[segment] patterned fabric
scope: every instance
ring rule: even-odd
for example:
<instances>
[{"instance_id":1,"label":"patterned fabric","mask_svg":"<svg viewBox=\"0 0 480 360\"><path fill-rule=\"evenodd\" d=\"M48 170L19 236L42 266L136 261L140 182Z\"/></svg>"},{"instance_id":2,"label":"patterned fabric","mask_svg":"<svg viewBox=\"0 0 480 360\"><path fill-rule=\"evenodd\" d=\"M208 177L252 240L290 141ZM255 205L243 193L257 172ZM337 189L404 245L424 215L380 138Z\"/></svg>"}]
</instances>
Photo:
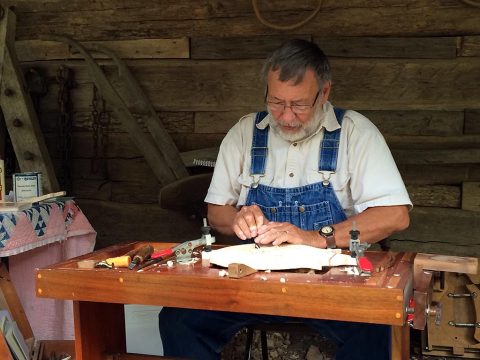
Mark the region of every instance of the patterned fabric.
<instances>
[{"instance_id":1,"label":"patterned fabric","mask_svg":"<svg viewBox=\"0 0 480 360\"><path fill-rule=\"evenodd\" d=\"M2 257L1 250L8 246L9 241L12 237L12 234L20 224L21 223L23 227L23 231L28 231L25 227L30 227L40 244L46 238L47 230L52 214L55 214L56 222L63 221L65 230L71 223L76 213L81 212L78 206L73 200L58 200L50 202L35 205L30 208L22 211L14 212L8 212L0 213L0 255Z\"/></svg>"}]
</instances>

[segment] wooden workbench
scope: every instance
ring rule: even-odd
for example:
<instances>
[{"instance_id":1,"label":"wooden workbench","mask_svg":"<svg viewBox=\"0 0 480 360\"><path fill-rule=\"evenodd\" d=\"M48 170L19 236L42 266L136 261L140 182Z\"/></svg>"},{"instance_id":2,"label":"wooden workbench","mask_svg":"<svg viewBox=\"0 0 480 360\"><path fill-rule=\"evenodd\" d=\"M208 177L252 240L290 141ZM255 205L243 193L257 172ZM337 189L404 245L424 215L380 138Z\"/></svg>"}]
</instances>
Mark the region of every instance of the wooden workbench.
<instances>
[{"instance_id":1,"label":"wooden workbench","mask_svg":"<svg viewBox=\"0 0 480 360\"><path fill-rule=\"evenodd\" d=\"M330 268L316 274L278 271L269 273L261 272L239 279L220 277L218 268L203 266L201 261L188 265L162 266L142 272L125 269L78 269L77 262L84 259L100 260L121 255L144 244L138 241L130 244L116 245L81 257L36 270L36 292L39 297L74 300L76 360L94 360L107 359L107 354L126 353L125 339L124 304L161 305L188 308L243 312L384 324L392 326L393 333L392 348L392 360L409 359L409 328L406 324L406 308L412 293L413 253L395 253L392 266L369 277L348 275L340 268ZM366 252L374 267L384 261L387 255L383 252ZM156 250L170 247L174 244L153 243Z\"/></svg>"}]
</instances>

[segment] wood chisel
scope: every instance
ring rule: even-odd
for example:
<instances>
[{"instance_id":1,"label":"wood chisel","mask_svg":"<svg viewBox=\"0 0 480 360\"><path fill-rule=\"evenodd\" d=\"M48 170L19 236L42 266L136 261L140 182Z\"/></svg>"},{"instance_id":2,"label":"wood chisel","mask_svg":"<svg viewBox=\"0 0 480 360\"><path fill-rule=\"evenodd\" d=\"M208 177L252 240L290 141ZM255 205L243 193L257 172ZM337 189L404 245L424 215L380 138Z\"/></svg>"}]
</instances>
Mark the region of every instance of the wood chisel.
<instances>
[{"instance_id":1,"label":"wood chisel","mask_svg":"<svg viewBox=\"0 0 480 360\"><path fill-rule=\"evenodd\" d=\"M136 252L131 261L128 267L130 269L132 269L146 260L153 254L154 250L153 246L149 245L146 245L141 248Z\"/></svg>"}]
</instances>

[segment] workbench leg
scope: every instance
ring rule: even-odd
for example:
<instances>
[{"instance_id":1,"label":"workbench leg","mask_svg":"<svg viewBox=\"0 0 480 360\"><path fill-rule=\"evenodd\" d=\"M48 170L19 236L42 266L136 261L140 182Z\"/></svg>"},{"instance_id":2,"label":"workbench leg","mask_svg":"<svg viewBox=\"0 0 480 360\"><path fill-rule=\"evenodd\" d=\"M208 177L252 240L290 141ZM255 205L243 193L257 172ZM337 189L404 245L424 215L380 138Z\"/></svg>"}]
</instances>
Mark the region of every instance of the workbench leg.
<instances>
[{"instance_id":1,"label":"workbench leg","mask_svg":"<svg viewBox=\"0 0 480 360\"><path fill-rule=\"evenodd\" d=\"M125 321L123 304L104 303L73 301L74 313L75 341L76 360L102 360L106 359L108 354L125 353L126 349Z\"/></svg>"},{"instance_id":2,"label":"workbench leg","mask_svg":"<svg viewBox=\"0 0 480 360\"><path fill-rule=\"evenodd\" d=\"M392 332L392 347L391 360L410 360L410 328L407 324L403 326L391 326Z\"/></svg>"}]
</instances>

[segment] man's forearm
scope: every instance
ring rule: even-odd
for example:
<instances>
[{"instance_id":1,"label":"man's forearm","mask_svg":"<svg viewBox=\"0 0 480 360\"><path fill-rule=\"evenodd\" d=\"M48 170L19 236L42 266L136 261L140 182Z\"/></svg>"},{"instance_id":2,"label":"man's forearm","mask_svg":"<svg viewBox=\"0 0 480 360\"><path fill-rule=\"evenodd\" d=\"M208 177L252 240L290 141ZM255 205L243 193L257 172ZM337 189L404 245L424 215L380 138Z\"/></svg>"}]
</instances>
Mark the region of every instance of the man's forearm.
<instances>
[{"instance_id":1,"label":"man's forearm","mask_svg":"<svg viewBox=\"0 0 480 360\"><path fill-rule=\"evenodd\" d=\"M349 242L350 236L349 232L352 228L353 221L355 221L355 226L361 233L360 238L362 242L374 243L386 238L393 233L406 229L409 224L409 218L408 207L404 205L396 206L372 207L357 215L351 217L345 221L334 225L335 229L335 235L337 247L345 248L349 246Z\"/></svg>"},{"instance_id":2,"label":"man's forearm","mask_svg":"<svg viewBox=\"0 0 480 360\"><path fill-rule=\"evenodd\" d=\"M217 231L225 235L235 235L232 225L233 225L234 219L238 211L235 206L227 205L220 205L208 204L208 218L210 226Z\"/></svg>"}]
</instances>

